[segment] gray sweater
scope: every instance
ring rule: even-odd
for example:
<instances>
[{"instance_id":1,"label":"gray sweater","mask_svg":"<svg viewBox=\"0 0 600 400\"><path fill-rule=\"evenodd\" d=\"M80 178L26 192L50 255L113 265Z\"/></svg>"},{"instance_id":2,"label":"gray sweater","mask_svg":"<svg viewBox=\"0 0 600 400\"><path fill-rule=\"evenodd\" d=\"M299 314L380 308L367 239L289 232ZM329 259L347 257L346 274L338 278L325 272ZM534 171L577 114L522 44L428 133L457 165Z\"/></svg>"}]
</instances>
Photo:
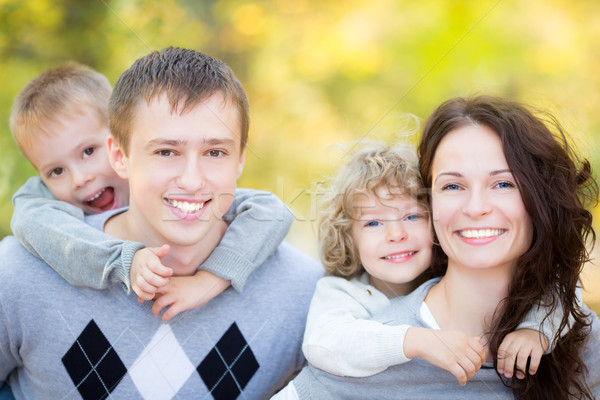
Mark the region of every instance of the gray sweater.
<instances>
[{"instance_id":1,"label":"gray sweater","mask_svg":"<svg viewBox=\"0 0 600 400\"><path fill-rule=\"evenodd\" d=\"M117 283L104 290L71 286L43 262L33 256L12 237L7 237L0 244L0 387L8 381L16 399L97 399L107 397L117 399L160 399L225 398L265 399L286 383L303 365L301 342L309 303L317 281L322 276L322 268L315 260L284 242L250 277L242 294L229 288L203 307L183 312L165 324L150 312L151 302L138 303L135 294L127 295ZM100 228L111 212L88 218L88 222ZM88 254L80 254L79 261L85 265Z\"/></svg>"},{"instance_id":2,"label":"gray sweater","mask_svg":"<svg viewBox=\"0 0 600 400\"><path fill-rule=\"evenodd\" d=\"M503 383L493 368L491 363L486 363L464 387L459 385L451 373L415 357L406 363L393 366L378 374L363 378L352 378L336 376L310 366L304 368L293 382L301 400L308 399L379 399L434 399L438 398L462 400L474 399L513 399L512 393ZM419 311L426 295L431 287L438 282L439 278L426 282L406 297L394 299L390 307L374 318L380 322L391 325L404 324L429 328L420 315ZM593 328L583 352L585 361L589 371L587 382L596 397L600 395L600 323L595 313L591 312Z\"/></svg>"}]
</instances>

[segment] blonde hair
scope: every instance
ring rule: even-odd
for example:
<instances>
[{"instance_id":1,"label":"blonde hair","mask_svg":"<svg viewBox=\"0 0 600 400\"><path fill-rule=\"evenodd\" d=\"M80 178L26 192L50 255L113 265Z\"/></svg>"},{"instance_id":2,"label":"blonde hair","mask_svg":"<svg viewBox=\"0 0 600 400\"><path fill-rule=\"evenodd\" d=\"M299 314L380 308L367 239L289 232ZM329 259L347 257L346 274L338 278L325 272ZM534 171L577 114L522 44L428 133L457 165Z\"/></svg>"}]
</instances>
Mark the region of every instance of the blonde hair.
<instances>
[{"instance_id":1,"label":"blonde hair","mask_svg":"<svg viewBox=\"0 0 600 400\"><path fill-rule=\"evenodd\" d=\"M14 139L21 151L25 154L24 147L29 146L35 133L40 132L49 135L48 124L56 123L70 111L80 111L83 106L89 107L96 112L102 123L108 126L108 104L112 90L109 82L105 76L84 65L71 61L69 61L47 70L30 81L19 93L14 101L10 118L10 128Z\"/></svg>"},{"instance_id":2,"label":"blonde hair","mask_svg":"<svg viewBox=\"0 0 600 400\"><path fill-rule=\"evenodd\" d=\"M323 198L323 204L319 222L319 251L321 260L328 274L351 279L360 275L364 270L359 257L358 248L352 236L352 225L356 217L353 204L358 195L369 193L374 193L374 189L382 185L399 188L402 192L416 199L426 206L426 195L418 169L416 151L407 144L393 146L380 142L373 142L367 146L357 151L341 169L330 185Z\"/></svg>"}]
</instances>

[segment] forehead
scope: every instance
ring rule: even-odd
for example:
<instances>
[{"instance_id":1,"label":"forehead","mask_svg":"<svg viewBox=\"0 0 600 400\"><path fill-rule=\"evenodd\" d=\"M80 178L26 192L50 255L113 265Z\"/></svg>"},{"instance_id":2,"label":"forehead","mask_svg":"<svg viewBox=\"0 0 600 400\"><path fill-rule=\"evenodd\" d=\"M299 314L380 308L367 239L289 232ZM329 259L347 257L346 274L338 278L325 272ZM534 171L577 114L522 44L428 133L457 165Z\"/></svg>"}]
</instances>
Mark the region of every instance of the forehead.
<instances>
[{"instance_id":1,"label":"forehead","mask_svg":"<svg viewBox=\"0 0 600 400\"><path fill-rule=\"evenodd\" d=\"M354 194L352 201L352 211L355 216L366 215L380 213L392 213L422 207L422 204L415 198L398 188L380 187L370 191Z\"/></svg>"},{"instance_id":2,"label":"forehead","mask_svg":"<svg viewBox=\"0 0 600 400\"><path fill-rule=\"evenodd\" d=\"M235 103L225 98L222 93L218 92L193 105L185 105L185 98L174 105L164 92L152 98L149 102L139 99L134 109L134 116L131 129L132 139L141 134L147 136L151 134L173 136L179 136L184 135L191 139L193 136L202 137L208 135L227 136L234 139L239 147L241 140L241 128L240 113Z\"/></svg>"},{"instance_id":3,"label":"forehead","mask_svg":"<svg viewBox=\"0 0 600 400\"><path fill-rule=\"evenodd\" d=\"M449 132L440 142L435 152L432 168L432 172L434 176L442 170L447 170L465 172L476 169L504 169L508 167L500 137L493 130L486 126L482 125L468 125Z\"/></svg>"}]
</instances>

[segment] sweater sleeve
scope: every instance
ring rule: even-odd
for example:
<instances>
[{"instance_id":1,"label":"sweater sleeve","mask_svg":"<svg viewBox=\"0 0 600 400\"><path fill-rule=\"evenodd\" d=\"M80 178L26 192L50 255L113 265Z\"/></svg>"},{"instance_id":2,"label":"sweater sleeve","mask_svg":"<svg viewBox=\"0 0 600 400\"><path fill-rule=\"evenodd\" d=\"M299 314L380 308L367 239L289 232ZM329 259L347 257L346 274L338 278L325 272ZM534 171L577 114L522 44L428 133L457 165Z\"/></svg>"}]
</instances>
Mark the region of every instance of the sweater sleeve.
<instances>
[{"instance_id":1,"label":"sweater sleeve","mask_svg":"<svg viewBox=\"0 0 600 400\"><path fill-rule=\"evenodd\" d=\"M548 354L552 352L558 339L566 335L574 321L574 319L570 314L567 327L560 332L558 330L564 315L562 304L560 300L554 311L547 317L546 316L549 310L549 300L540 305L532 307L521 323L517 326L516 330L525 328L539 331L545 335L548 340L549 346L545 353ZM582 291L579 286L576 290L576 300L580 308L583 304L582 295Z\"/></svg>"},{"instance_id":2,"label":"sweater sleeve","mask_svg":"<svg viewBox=\"0 0 600 400\"><path fill-rule=\"evenodd\" d=\"M289 231L294 218L292 213L287 206L272 193L247 189L237 189L235 195L234 202L224 218L231 222L224 236L219 244L200 267L225 279L231 280L232 285L236 291L241 292L248 277L259 266L275 251Z\"/></svg>"},{"instance_id":3,"label":"sweater sleeve","mask_svg":"<svg viewBox=\"0 0 600 400\"><path fill-rule=\"evenodd\" d=\"M302 349L308 362L315 367L338 376L362 377L376 374L391 366L408 361L403 350L404 338L409 325L385 325L376 321L366 320L390 304L386 296L369 286L363 285L337 277L324 277L318 283L310 307Z\"/></svg>"},{"instance_id":4,"label":"sweater sleeve","mask_svg":"<svg viewBox=\"0 0 600 400\"><path fill-rule=\"evenodd\" d=\"M16 238L30 253L43 260L72 285L102 289L115 282L123 283L126 291L130 291L129 271L133 257L136 251L145 246L141 243L119 240L107 235L84 222L84 214L82 210L68 203L56 200L39 177L32 177L13 196L14 211L11 223L11 228Z\"/></svg>"}]
</instances>

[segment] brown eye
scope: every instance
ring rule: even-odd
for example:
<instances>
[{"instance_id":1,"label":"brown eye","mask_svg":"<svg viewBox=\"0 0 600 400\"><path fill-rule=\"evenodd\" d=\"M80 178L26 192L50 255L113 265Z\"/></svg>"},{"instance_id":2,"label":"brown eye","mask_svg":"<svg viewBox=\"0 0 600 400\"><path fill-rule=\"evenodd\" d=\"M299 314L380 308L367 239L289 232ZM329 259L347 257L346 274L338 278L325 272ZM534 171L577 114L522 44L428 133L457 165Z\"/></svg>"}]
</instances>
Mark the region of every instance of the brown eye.
<instances>
[{"instance_id":1,"label":"brown eye","mask_svg":"<svg viewBox=\"0 0 600 400\"><path fill-rule=\"evenodd\" d=\"M95 151L95 148L93 147L87 147L83 152L84 158L91 156Z\"/></svg>"}]
</instances>

